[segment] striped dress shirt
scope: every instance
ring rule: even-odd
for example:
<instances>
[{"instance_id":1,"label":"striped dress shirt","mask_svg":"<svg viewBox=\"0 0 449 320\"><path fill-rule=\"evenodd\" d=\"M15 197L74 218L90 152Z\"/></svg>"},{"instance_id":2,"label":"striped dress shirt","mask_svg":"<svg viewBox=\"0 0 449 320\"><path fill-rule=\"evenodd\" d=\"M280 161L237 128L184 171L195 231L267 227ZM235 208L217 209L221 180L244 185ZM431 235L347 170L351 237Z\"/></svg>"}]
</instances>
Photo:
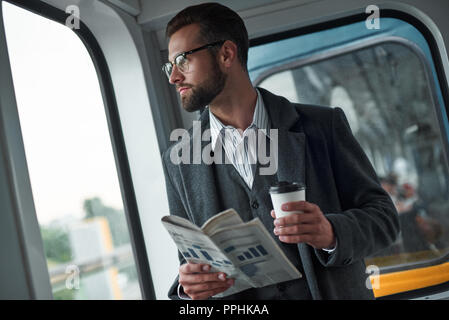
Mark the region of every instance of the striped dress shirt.
<instances>
[{"instance_id":1,"label":"striped dress shirt","mask_svg":"<svg viewBox=\"0 0 449 320\"><path fill-rule=\"evenodd\" d=\"M248 128L243 131L230 126L225 125L209 110L211 135L212 149L215 150L219 138L224 150L227 158L233 165L247 185L251 189L254 180L255 166L257 162L258 140L258 131L263 132L265 136L269 137L270 124L269 117L266 111L260 92L256 88L257 94L257 100L252 122Z\"/></svg>"}]
</instances>

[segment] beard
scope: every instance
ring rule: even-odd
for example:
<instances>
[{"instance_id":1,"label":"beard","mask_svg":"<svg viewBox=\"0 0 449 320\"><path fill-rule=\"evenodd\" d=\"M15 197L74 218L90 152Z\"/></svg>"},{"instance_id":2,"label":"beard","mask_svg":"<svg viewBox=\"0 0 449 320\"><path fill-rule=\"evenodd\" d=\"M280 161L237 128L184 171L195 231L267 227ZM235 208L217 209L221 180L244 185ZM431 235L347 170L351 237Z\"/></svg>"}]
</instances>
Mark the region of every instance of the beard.
<instances>
[{"instance_id":1,"label":"beard","mask_svg":"<svg viewBox=\"0 0 449 320\"><path fill-rule=\"evenodd\" d=\"M223 89L225 85L227 76L221 71L217 62L214 58L213 61L211 71L212 72L211 76L206 79L200 84L196 86L190 86L191 90L191 96L186 96L181 98L182 105L185 110L189 112L197 111L206 106L210 104L215 98Z\"/></svg>"}]
</instances>

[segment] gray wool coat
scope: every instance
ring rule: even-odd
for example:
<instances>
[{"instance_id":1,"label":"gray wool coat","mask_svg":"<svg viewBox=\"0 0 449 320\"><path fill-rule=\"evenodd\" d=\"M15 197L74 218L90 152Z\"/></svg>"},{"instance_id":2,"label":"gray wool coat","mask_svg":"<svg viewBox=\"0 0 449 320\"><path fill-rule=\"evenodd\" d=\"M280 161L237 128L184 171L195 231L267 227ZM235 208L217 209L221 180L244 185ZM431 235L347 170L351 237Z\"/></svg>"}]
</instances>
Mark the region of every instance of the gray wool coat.
<instances>
[{"instance_id":1,"label":"gray wool coat","mask_svg":"<svg viewBox=\"0 0 449 320\"><path fill-rule=\"evenodd\" d=\"M398 214L389 196L381 187L375 172L364 152L353 136L345 115L341 109L292 103L259 87L267 111L270 117L272 129L278 129L278 165L277 176L279 181L296 181L306 184L306 200L318 205L332 225L337 239L337 249L330 254L303 243L298 244L298 253L301 259L309 289L314 299L374 299L373 291L366 286L368 276L364 262L365 258L391 245L395 240L399 232ZM165 173L170 213L189 219L199 226L212 216L220 212L217 190L212 165L203 164L173 164L170 158L171 149L179 142L169 147L162 156L163 165ZM207 110L200 117L202 132L209 127L209 116ZM273 222L270 212L266 212L266 219L260 219L272 234ZM170 298L177 299L177 278L168 292ZM203 141L200 148L204 148L211 141ZM194 147L190 141L191 160ZM181 255L180 262L185 263Z\"/></svg>"}]
</instances>

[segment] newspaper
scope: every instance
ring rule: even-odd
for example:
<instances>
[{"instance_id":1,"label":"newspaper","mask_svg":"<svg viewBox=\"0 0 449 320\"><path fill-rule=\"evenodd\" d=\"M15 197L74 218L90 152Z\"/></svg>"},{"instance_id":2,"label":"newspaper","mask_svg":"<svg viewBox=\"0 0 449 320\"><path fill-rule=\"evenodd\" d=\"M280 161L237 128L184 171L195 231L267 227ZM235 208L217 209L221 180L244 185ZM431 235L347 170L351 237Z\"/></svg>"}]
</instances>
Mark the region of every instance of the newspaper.
<instances>
[{"instance_id":1,"label":"newspaper","mask_svg":"<svg viewBox=\"0 0 449 320\"><path fill-rule=\"evenodd\" d=\"M223 272L227 274L227 278L235 278L234 285L225 291L213 297L224 297L253 287L257 288L303 277L301 273L297 270L274 240L258 218L245 223L234 209L229 209L216 215L205 222L201 228L186 219L172 215L162 217L162 222L175 242L179 250L187 261L191 263L207 263L212 267L210 272Z\"/></svg>"}]
</instances>

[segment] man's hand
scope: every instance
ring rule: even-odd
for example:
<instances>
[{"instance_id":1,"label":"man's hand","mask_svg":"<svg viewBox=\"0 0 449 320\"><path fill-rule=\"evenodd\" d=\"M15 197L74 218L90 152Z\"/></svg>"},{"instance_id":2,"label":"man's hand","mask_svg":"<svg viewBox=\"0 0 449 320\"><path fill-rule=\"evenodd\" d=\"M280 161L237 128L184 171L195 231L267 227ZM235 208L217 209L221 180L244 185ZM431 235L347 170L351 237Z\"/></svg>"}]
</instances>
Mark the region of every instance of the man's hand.
<instances>
[{"instance_id":1,"label":"man's hand","mask_svg":"<svg viewBox=\"0 0 449 320\"><path fill-rule=\"evenodd\" d=\"M205 299L224 291L234 284L234 279L226 279L226 274L222 272L212 273L209 272L211 268L209 264L199 264L187 263L180 266L179 271L179 282L182 286L185 293L194 300Z\"/></svg>"},{"instance_id":2,"label":"man's hand","mask_svg":"<svg viewBox=\"0 0 449 320\"><path fill-rule=\"evenodd\" d=\"M329 221L324 215L319 207L315 204L304 201L300 201L296 202L283 203L282 210L287 211L301 211L304 213L294 213L274 220L275 229L274 230L275 235L279 236L279 240L286 243L306 243L317 249L329 249L335 247L336 241L332 226ZM277 218L273 209L271 212L272 218Z\"/></svg>"}]
</instances>

